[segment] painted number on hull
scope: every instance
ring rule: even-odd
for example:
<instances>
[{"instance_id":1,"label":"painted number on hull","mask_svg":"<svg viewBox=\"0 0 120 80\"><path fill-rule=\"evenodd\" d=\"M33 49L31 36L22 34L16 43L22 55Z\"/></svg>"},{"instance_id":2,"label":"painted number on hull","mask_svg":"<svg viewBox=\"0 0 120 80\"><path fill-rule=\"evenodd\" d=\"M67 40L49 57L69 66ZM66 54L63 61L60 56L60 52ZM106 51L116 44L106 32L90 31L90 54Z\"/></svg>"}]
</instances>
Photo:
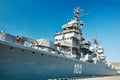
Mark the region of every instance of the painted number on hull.
<instances>
[{"instance_id":1,"label":"painted number on hull","mask_svg":"<svg viewBox=\"0 0 120 80\"><path fill-rule=\"evenodd\" d=\"M74 74L81 74L82 72L82 65L80 64L75 64L74 67Z\"/></svg>"}]
</instances>

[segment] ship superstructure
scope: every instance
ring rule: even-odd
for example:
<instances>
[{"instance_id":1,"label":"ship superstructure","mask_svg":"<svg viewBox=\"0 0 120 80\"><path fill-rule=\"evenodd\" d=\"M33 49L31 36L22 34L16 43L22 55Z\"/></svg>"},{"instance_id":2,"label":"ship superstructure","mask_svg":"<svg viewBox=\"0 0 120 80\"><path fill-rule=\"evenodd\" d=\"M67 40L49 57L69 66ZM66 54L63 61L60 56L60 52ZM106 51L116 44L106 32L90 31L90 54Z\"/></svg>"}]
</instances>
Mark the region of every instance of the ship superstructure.
<instances>
[{"instance_id":1,"label":"ship superstructure","mask_svg":"<svg viewBox=\"0 0 120 80\"><path fill-rule=\"evenodd\" d=\"M101 53L103 53L103 48L98 46L98 44L97 39L94 39L94 48L90 49L91 44L92 43L86 40L82 37L82 28L84 24L82 21L79 21L79 15L78 15L80 11L80 8L76 8L74 12L74 19L69 22L66 24L62 26L63 32L59 33L61 32L56 33L55 36L55 44L57 48L57 50L65 54L66 56L80 60L82 60L90 62L94 62L94 59L92 58L96 58L98 60L103 60L103 61L105 60L105 56Z\"/></svg>"},{"instance_id":2,"label":"ship superstructure","mask_svg":"<svg viewBox=\"0 0 120 80\"><path fill-rule=\"evenodd\" d=\"M74 11L74 18L69 22L63 25L62 26L63 32L58 32L53 36L55 36L55 40L54 42L49 40L44 39L40 39L36 40L25 37L16 36L6 33L2 31L0 33L0 71L0 75L1 79L11 80L22 79L26 80L26 79L30 80L37 79L44 80L52 78L68 78L79 77L96 76L115 75L117 74L117 72L113 66L105 60L106 58L103 53L104 53L104 48L100 47L96 37L94 40L94 45L95 46L91 47L91 42L83 38L82 33L82 28L84 24L82 21L79 21L79 13L81 10L80 8L76 8Z\"/></svg>"}]
</instances>

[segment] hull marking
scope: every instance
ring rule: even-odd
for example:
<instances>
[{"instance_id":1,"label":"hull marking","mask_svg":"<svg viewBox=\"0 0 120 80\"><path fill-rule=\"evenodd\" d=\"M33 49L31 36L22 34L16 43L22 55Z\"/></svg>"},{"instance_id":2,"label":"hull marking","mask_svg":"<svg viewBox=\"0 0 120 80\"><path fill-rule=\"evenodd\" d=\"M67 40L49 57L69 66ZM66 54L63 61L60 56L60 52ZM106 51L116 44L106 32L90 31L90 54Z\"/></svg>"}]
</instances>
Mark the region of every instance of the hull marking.
<instances>
[{"instance_id":1,"label":"hull marking","mask_svg":"<svg viewBox=\"0 0 120 80\"><path fill-rule=\"evenodd\" d=\"M74 74L81 74L82 72L82 65L80 64L75 64L74 67Z\"/></svg>"}]
</instances>

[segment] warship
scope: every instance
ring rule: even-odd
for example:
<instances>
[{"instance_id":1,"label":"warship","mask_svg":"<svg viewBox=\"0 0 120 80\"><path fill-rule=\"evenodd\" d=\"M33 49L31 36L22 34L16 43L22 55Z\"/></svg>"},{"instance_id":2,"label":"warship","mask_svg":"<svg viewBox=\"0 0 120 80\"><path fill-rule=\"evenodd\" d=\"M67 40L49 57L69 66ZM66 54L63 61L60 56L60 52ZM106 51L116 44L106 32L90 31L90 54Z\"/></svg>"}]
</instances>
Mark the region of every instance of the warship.
<instances>
[{"instance_id":1,"label":"warship","mask_svg":"<svg viewBox=\"0 0 120 80\"><path fill-rule=\"evenodd\" d=\"M91 47L91 42L86 40L82 35L82 26L84 25L83 21L80 20L81 15L82 16L80 8L75 8L74 11L74 18L70 21L62 26L62 28L63 32L56 32L54 36L56 40L52 41L51 41L47 39L39 39L37 40L29 38L22 36L12 35L7 33L3 31L0 32L0 79L3 80L45 80L59 78L70 78L83 77L98 76L102 76L117 75L118 73L113 65L106 61L106 56L104 56L104 51L103 47L99 46L99 44L97 38L94 38L93 43L93 47Z\"/></svg>"}]
</instances>

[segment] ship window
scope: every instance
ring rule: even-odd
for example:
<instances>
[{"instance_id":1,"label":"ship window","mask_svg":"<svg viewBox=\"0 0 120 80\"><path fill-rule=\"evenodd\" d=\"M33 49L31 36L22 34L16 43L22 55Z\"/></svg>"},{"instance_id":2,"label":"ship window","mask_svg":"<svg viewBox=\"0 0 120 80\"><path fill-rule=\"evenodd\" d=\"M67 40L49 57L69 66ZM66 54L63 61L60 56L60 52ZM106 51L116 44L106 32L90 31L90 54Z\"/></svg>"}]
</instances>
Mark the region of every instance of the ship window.
<instances>
[{"instance_id":1,"label":"ship window","mask_svg":"<svg viewBox=\"0 0 120 80\"><path fill-rule=\"evenodd\" d=\"M58 39L55 40L58 41Z\"/></svg>"},{"instance_id":2,"label":"ship window","mask_svg":"<svg viewBox=\"0 0 120 80\"><path fill-rule=\"evenodd\" d=\"M10 49L13 49L13 47L10 47Z\"/></svg>"},{"instance_id":3,"label":"ship window","mask_svg":"<svg viewBox=\"0 0 120 80\"><path fill-rule=\"evenodd\" d=\"M41 46L40 48L43 49L45 48Z\"/></svg>"},{"instance_id":4,"label":"ship window","mask_svg":"<svg viewBox=\"0 0 120 80\"><path fill-rule=\"evenodd\" d=\"M42 52L41 56L45 55L43 54Z\"/></svg>"},{"instance_id":5,"label":"ship window","mask_svg":"<svg viewBox=\"0 0 120 80\"><path fill-rule=\"evenodd\" d=\"M24 52L24 49L21 50Z\"/></svg>"},{"instance_id":6,"label":"ship window","mask_svg":"<svg viewBox=\"0 0 120 80\"><path fill-rule=\"evenodd\" d=\"M34 54L36 52L33 51L32 53Z\"/></svg>"}]
</instances>

